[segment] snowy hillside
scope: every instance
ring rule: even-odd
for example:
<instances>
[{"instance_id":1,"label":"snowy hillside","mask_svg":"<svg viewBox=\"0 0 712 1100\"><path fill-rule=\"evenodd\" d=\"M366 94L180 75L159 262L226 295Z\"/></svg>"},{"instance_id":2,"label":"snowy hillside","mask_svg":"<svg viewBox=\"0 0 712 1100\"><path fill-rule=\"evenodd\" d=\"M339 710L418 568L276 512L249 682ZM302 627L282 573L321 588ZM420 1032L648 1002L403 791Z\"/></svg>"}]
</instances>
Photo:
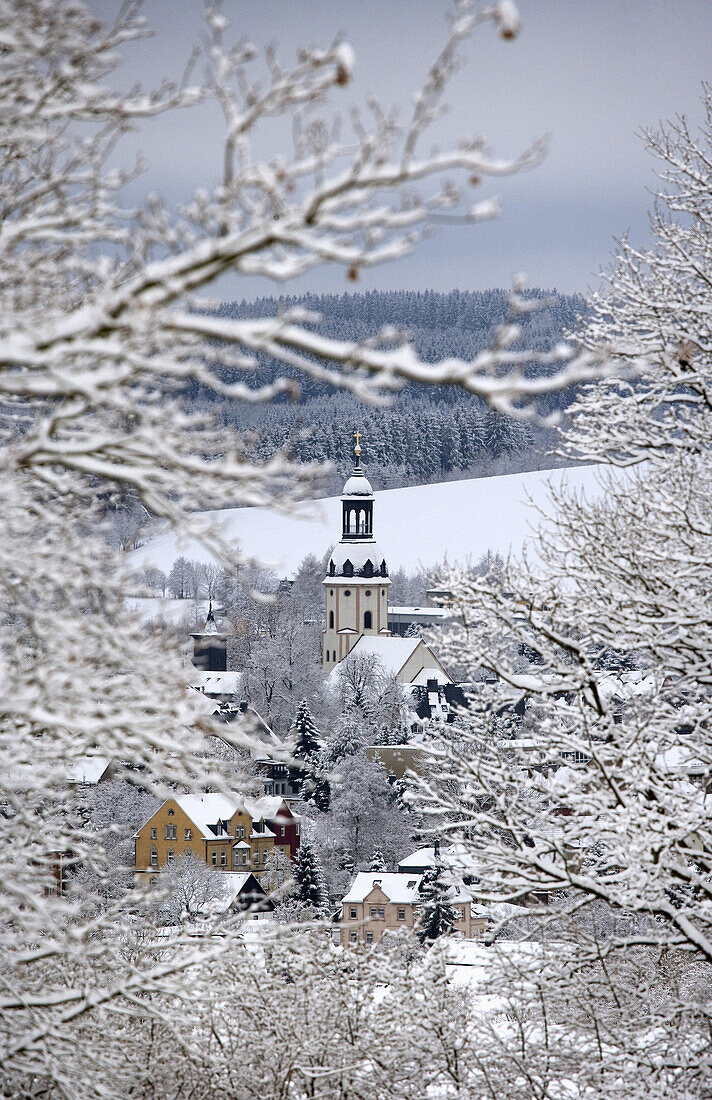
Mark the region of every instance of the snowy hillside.
<instances>
[{"instance_id":1,"label":"snowy hillside","mask_svg":"<svg viewBox=\"0 0 712 1100\"><path fill-rule=\"evenodd\" d=\"M589 466L563 470L541 471L388 490L376 493L374 531L391 569L402 567L408 571L437 564L447 556L450 562L476 561L489 550L518 555L524 542L541 521L536 506L551 510L548 486L565 484L573 489L584 490L589 496L601 494L599 467ZM338 496L303 505L299 515L279 515L265 508L246 508L202 513L206 525L215 524L226 538L234 539L244 552L286 575L294 572L306 554L313 553L320 557L340 536L340 510ZM168 571L179 554L202 562L210 559L208 551L197 542L179 542L173 533L159 527L143 546L129 555L133 568L149 563Z\"/></svg>"}]
</instances>

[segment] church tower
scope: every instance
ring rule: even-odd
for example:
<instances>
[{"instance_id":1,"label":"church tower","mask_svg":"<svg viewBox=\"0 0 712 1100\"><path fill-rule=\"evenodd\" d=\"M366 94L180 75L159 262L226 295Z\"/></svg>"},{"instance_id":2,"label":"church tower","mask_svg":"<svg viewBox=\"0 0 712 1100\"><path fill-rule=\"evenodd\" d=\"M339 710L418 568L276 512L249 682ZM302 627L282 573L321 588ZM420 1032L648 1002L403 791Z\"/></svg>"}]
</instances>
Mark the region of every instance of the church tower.
<instances>
[{"instance_id":1,"label":"church tower","mask_svg":"<svg viewBox=\"0 0 712 1100\"><path fill-rule=\"evenodd\" d=\"M326 600L326 624L323 636L322 655L324 668L329 671L348 654L361 635L388 636L388 588L390 584L386 562L373 535L374 494L360 463L360 433L356 432L354 471L344 485L342 496L342 535L332 554L324 581Z\"/></svg>"}]
</instances>

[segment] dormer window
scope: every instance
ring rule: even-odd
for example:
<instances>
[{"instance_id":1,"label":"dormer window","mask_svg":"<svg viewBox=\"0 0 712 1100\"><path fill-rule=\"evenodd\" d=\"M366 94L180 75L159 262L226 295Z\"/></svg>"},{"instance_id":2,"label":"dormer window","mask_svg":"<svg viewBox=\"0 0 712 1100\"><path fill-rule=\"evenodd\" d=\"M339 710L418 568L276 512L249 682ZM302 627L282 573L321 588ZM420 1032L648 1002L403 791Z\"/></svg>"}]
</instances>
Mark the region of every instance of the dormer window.
<instances>
[{"instance_id":1,"label":"dormer window","mask_svg":"<svg viewBox=\"0 0 712 1100\"><path fill-rule=\"evenodd\" d=\"M387 576L387 568L385 558L381 563L380 568L380 572L383 577Z\"/></svg>"},{"instance_id":2,"label":"dormer window","mask_svg":"<svg viewBox=\"0 0 712 1100\"><path fill-rule=\"evenodd\" d=\"M365 563L363 567L363 576L371 578L374 574L374 568L373 564L369 558Z\"/></svg>"},{"instance_id":3,"label":"dormer window","mask_svg":"<svg viewBox=\"0 0 712 1100\"><path fill-rule=\"evenodd\" d=\"M346 559L343 566L343 575L351 578L354 574L354 567L352 563L349 559Z\"/></svg>"},{"instance_id":4,"label":"dormer window","mask_svg":"<svg viewBox=\"0 0 712 1100\"><path fill-rule=\"evenodd\" d=\"M334 575L336 570L334 561L330 559L329 568L329 575L333 576Z\"/></svg>"}]
</instances>

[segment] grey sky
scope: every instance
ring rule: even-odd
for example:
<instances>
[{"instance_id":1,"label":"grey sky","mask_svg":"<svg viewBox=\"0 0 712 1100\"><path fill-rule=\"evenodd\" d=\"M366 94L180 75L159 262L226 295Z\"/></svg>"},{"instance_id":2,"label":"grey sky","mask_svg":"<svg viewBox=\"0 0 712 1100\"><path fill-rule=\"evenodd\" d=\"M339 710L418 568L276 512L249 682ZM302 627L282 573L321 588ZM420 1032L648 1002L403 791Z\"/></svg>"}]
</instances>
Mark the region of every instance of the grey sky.
<instances>
[{"instance_id":1,"label":"grey sky","mask_svg":"<svg viewBox=\"0 0 712 1100\"><path fill-rule=\"evenodd\" d=\"M327 269L310 275L297 289L328 290L383 288L479 288L509 285L515 272L525 271L533 285L585 291L611 259L614 238L628 231L637 243L645 243L654 163L635 133L677 113L686 113L694 123L701 119L701 81L712 79L712 0L520 0L523 30L516 42L501 42L489 25L480 29L467 50L466 64L453 83L449 99L453 108L442 130L444 136L475 132L485 135L495 152L512 156L537 135L548 134L552 143L546 162L536 170L512 179L487 183L479 197L497 193L502 198L503 216L493 224L444 230L405 261L368 272L357 288L344 282L343 274ZM447 4L434 0L225 0L224 11L237 31L260 46L275 40L288 58L298 44L325 43L342 30L358 53L355 85L344 93L343 107L372 93L388 104L401 103L405 108L442 37ZM203 108L147 125L133 142L147 154L152 166L136 191L156 189L175 200L216 179L220 162L219 117ZM153 40L131 47L126 75L149 83L164 75L177 76L200 27L200 0L147 0L144 11L157 33ZM221 285L222 297L249 297L275 289L265 281L230 279ZM90 0L90 6L104 19L116 10L116 0Z\"/></svg>"}]
</instances>

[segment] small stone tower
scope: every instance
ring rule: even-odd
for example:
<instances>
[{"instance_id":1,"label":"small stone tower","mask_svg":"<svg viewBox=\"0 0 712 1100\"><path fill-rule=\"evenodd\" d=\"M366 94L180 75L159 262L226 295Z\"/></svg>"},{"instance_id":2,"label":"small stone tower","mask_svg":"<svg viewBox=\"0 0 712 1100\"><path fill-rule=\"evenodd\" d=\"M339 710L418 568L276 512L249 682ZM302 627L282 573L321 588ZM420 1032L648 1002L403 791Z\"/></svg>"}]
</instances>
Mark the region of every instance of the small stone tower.
<instances>
[{"instance_id":1,"label":"small stone tower","mask_svg":"<svg viewBox=\"0 0 712 1100\"><path fill-rule=\"evenodd\" d=\"M202 671L217 672L225 672L227 667L226 648L227 636L218 631L212 608L211 601L203 631L190 634L194 642L193 665Z\"/></svg>"},{"instance_id":2,"label":"small stone tower","mask_svg":"<svg viewBox=\"0 0 712 1100\"><path fill-rule=\"evenodd\" d=\"M342 533L340 541L334 549L324 581L326 600L326 624L323 636L322 655L324 668L329 671L346 656L361 635L388 636L388 588L390 584L386 562L373 535L374 494L360 463L360 433L356 432L354 471L344 485L342 496Z\"/></svg>"}]
</instances>

